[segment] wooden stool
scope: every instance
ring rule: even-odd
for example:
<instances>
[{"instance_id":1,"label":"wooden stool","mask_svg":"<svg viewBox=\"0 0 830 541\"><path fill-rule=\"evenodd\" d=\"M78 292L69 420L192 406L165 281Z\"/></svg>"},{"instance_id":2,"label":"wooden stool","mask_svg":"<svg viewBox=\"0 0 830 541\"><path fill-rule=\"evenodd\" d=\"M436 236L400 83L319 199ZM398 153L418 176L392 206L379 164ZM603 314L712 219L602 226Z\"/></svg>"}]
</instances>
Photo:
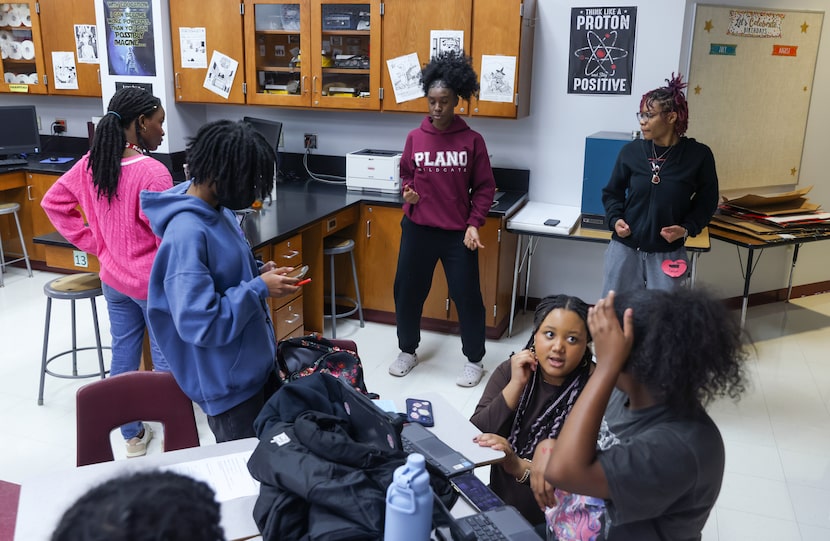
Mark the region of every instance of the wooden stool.
<instances>
[{"instance_id":1,"label":"wooden stool","mask_svg":"<svg viewBox=\"0 0 830 541\"><path fill-rule=\"evenodd\" d=\"M24 238L18 216L18 211L21 206L17 203L0 203L0 216L4 215L13 214L19 237L23 253L21 257L12 260L6 261L2 243L2 238L0 235L0 287L4 287L4 279L3 275L6 271L6 266L10 264L23 260L26 264L29 278L33 276Z\"/></svg>"},{"instance_id":2,"label":"wooden stool","mask_svg":"<svg viewBox=\"0 0 830 541\"><path fill-rule=\"evenodd\" d=\"M67 379L78 379L99 376L104 379L107 372L104 367L103 356L103 349L112 349L108 346L102 346L101 341L95 297L102 295L102 288L100 279L97 273L85 273L64 276L53 280L44 285L44 292L47 297L47 303L40 382L38 398L38 406L43 404L44 387L46 374L56 377ZM71 314L72 348L47 358L48 344L50 328L52 299L71 300ZM84 347L77 347L75 301L87 298L91 301L93 321L96 341L96 346ZM77 363L77 352L96 349L98 353L99 373L78 374ZM48 366L54 359L72 354L72 374L57 373L49 370Z\"/></svg>"},{"instance_id":3,"label":"wooden stool","mask_svg":"<svg viewBox=\"0 0 830 541\"><path fill-rule=\"evenodd\" d=\"M354 253L355 244L353 240L336 237L327 237L324 241L324 256L329 256L331 281L329 294L330 300L330 313L323 316L332 320L332 338L336 338L336 320L339 318L347 317L357 312L359 316L360 328L365 327L360 296ZM336 295L335 265L334 256L349 253L351 263L356 299L349 297ZM337 313L336 308L336 299L345 301L353 305L353 308L341 313Z\"/></svg>"}]
</instances>

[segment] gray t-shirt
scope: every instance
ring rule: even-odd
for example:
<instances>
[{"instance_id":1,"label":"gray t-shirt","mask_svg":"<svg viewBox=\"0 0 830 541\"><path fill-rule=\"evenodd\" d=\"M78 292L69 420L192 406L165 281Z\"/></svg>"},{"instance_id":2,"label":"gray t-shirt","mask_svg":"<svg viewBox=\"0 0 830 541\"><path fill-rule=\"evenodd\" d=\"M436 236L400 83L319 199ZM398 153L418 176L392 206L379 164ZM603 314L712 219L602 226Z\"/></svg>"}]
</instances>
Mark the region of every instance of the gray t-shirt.
<instances>
[{"instance_id":1,"label":"gray t-shirt","mask_svg":"<svg viewBox=\"0 0 830 541\"><path fill-rule=\"evenodd\" d=\"M642 410L630 411L626 408L627 396L615 388L608 405L598 438L598 458L607 478L611 498L606 502L611 524L608 541L634 539L639 541L662 540L699 540L706 521L719 493L724 472L725 456L722 438L714 422L702 408L693 417L680 417L664 406L656 406Z\"/></svg>"}]
</instances>

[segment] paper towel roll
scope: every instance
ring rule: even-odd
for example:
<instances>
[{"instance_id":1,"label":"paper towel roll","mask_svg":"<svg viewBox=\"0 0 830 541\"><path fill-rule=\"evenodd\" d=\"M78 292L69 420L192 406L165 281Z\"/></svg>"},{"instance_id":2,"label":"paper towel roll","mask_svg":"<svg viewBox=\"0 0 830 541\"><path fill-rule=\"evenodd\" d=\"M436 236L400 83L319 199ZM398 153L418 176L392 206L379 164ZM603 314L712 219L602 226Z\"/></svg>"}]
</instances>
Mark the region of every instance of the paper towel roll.
<instances>
[{"instance_id":1,"label":"paper towel roll","mask_svg":"<svg viewBox=\"0 0 830 541\"><path fill-rule=\"evenodd\" d=\"M0 26L7 26L7 11L0 11Z\"/></svg>"},{"instance_id":2,"label":"paper towel roll","mask_svg":"<svg viewBox=\"0 0 830 541\"><path fill-rule=\"evenodd\" d=\"M27 60L31 60L35 58L35 48L33 42L30 40L25 40L21 42L21 54L23 59Z\"/></svg>"},{"instance_id":3,"label":"paper towel roll","mask_svg":"<svg viewBox=\"0 0 830 541\"><path fill-rule=\"evenodd\" d=\"M30 27L32 26L32 22L30 13L27 13L21 17L21 21L24 27Z\"/></svg>"},{"instance_id":4,"label":"paper towel roll","mask_svg":"<svg viewBox=\"0 0 830 541\"><path fill-rule=\"evenodd\" d=\"M17 74L15 78L15 83L26 84L28 83L28 75L26 74Z\"/></svg>"},{"instance_id":5,"label":"paper towel roll","mask_svg":"<svg viewBox=\"0 0 830 541\"><path fill-rule=\"evenodd\" d=\"M6 42L2 41L0 41L0 55L3 59L7 59L8 57L8 46Z\"/></svg>"},{"instance_id":6,"label":"paper towel roll","mask_svg":"<svg viewBox=\"0 0 830 541\"><path fill-rule=\"evenodd\" d=\"M39 81L38 74L36 73L30 73L27 78L27 83L30 84L34 85L38 84L38 79Z\"/></svg>"},{"instance_id":7,"label":"paper towel roll","mask_svg":"<svg viewBox=\"0 0 830 541\"><path fill-rule=\"evenodd\" d=\"M16 41L8 41L8 50L9 58L13 60L21 60L22 56L21 44Z\"/></svg>"},{"instance_id":8,"label":"paper towel roll","mask_svg":"<svg viewBox=\"0 0 830 541\"><path fill-rule=\"evenodd\" d=\"M16 78L15 74L14 74L10 72L6 72L4 75L4 81L7 83L14 83Z\"/></svg>"},{"instance_id":9,"label":"paper towel roll","mask_svg":"<svg viewBox=\"0 0 830 541\"><path fill-rule=\"evenodd\" d=\"M22 22L20 16L17 11L13 10L7 12L5 19L6 19L6 26L13 27L21 26Z\"/></svg>"}]
</instances>

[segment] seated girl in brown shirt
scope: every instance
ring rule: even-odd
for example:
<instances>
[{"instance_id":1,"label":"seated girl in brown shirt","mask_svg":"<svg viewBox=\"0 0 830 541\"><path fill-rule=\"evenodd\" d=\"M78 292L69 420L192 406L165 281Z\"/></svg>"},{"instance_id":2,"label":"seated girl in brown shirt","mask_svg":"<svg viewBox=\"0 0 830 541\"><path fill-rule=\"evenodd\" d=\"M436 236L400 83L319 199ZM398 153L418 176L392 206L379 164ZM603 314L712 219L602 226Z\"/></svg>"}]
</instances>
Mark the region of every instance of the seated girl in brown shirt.
<instances>
[{"instance_id":1,"label":"seated girl in brown shirt","mask_svg":"<svg viewBox=\"0 0 830 541\"><path fill-rule=\"evenodd\" d=\"M579 298L563 295L556 295L543 298L537 306L534 318L534 330L525 349L515 354L496 368L489 381L470 421L484 433L476 438L479 445L488 446L506 453L506 460L491 468L490 488L508 504L516 507L532 525L544 523L544 515L534 497L530 484L531 461L537 444L543 440L557 437L566 417L593 371L592 353L588 345L591 340L587 325L588 305Z\"/></svg>"}]
</instances>

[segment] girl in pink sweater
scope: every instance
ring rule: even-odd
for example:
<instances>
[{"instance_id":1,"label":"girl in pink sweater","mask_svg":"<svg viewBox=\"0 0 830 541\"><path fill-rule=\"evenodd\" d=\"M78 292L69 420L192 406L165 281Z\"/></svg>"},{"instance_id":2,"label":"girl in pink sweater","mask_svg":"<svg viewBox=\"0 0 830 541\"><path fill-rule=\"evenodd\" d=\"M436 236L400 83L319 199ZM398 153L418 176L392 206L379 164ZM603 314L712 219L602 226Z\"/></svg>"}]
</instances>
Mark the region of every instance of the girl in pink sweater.
<instances>
[{"instance_id":1,"label":"girl in pink sweater","mask_svg":"<svg viewBox=\"0 0 830 541\"><path fill-rule=\"evenodd\" d=\"M154 235L139 205L139 193L143 190L162 191L173 186L171 174L165 166L147 155L148 151L156 150L162 141L165 114L159 99L141 88L127 87L119 90L112 96L107 113L97 124L92 149L52 186L43 198L41 205L57 230L77 248L96 256L100 263L100 276L109 314L112 345L111 375L138 369L146 323L146 304L149 276L160 239ZM144 455L152 433L148 427L139 421L120 427L126 442L128 457ZM150 335L154 367L166 370L167 364Z\"/></svg>"}]
</instances>

